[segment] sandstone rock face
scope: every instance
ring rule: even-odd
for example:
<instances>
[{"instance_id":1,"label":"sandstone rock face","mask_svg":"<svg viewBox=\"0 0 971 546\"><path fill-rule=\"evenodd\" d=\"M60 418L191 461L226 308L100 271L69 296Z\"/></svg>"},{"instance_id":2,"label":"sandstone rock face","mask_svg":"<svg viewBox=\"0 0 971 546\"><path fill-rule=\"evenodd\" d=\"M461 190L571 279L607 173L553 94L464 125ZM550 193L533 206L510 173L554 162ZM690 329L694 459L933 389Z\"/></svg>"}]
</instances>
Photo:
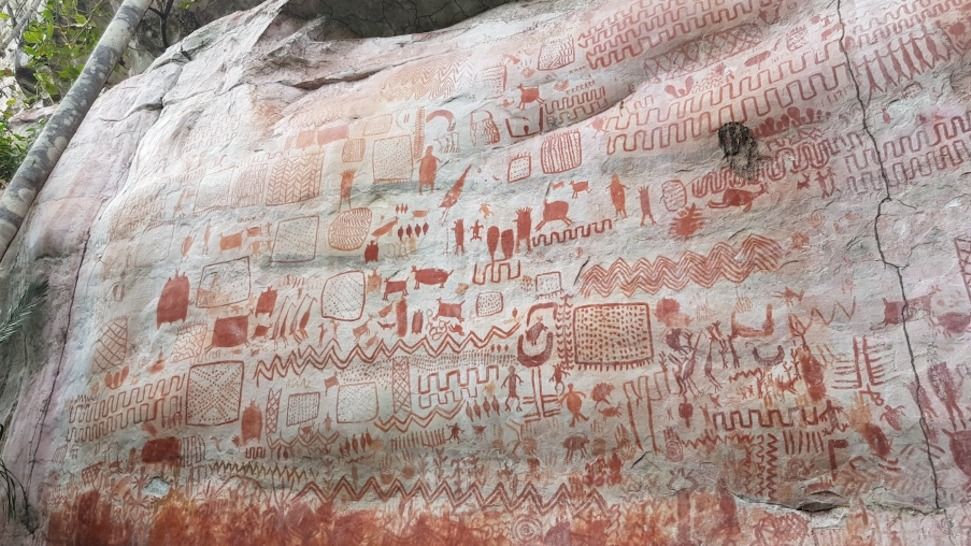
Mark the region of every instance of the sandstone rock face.
<instances>
[{"instance_id":1,"label":"sandstone rock face","mask_svg":"<svg viewBox=\"0 0 971 546\"><path fill-rule=\"evenodd\" d=\"M9 521L4 543L97 544L971 544L971 435L967 388L971 285L969 4L920 0L822 2L617 0L509 4L444 31L397 37L335 40L276 0L208 26L99 101L68 150L2 266L4 302L29 278L49 278L52 299L35 334L4 345L1 408L9 417L2 457L28 490L38 526L33 536Z\"/></svg>"}]
</instances>

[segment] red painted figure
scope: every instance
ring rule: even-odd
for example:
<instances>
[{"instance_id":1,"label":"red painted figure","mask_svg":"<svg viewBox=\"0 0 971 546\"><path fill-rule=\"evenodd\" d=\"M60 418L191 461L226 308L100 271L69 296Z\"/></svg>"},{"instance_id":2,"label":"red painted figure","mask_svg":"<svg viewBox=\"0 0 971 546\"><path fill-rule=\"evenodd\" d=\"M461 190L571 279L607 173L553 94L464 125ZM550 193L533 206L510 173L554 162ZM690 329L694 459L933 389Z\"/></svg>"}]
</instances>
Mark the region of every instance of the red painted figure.
<instances>
[{"instance_id":1,"label":"red painted figure","mask_svg":"<svg viewBox=\"0 0 971 546\"><path fill-rule=\"evenodd\" d=\"M622 184L617 175L613 175L609 188L611 197L615 210L616 215L625 218L627 217L626 204L626 191L627 187Z\"/></svg>"},{"instance_id":2,"label":"red painted figure","mask_svg":"<svg viewBox=\"0 0 971 546\"><path fill-rule=\"evenodd\" d=\"M510 411L510 401L515 399L517 404L517 410L521 409L521 405L520 398L517 391L518 387L523 381L516 372L514 366L509 366L509 373L501 386L507 388L507 397L504 406L507 411Z\"/></svg>"},{"instance_id":3,"label":"red painted figure","mask_svg":"<svg viewBox=\"0 0 971 546\"><path fill-rule=\"evenodd\" d=\"M432 152L433 148L428 146L420 160L419 169L419 193L421 194L426 186L432 191L434 191L434 185L437 174L437 169L440 161Z\"/></svg>"}]
</instances>

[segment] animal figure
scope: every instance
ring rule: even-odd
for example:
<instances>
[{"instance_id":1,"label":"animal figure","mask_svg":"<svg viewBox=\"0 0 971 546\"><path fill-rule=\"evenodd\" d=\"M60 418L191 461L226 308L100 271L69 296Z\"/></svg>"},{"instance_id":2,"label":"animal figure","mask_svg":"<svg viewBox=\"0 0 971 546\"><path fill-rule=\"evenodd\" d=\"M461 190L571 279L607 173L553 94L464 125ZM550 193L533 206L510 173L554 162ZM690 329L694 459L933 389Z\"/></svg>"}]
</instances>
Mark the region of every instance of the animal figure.
<instances>
[{"instance_id":1,"label":"animal figure","mask_svg":"<svg viewBox=\"0 0 971 546\"><path fill-rule=\"evenodd\" d=\"M356 341L359 341L361 337L370 334L370 330L369 325L371 318L370 317L361 325L351 330L354 336Z\"/></svg>"},{"instance_id":2,"label":"animal figure","mask_svg":"<svg viewBox=\"0 0 971 546\"><path fill-rule=\"evenodd\" d=\"M524 87L521 83L518 87L520 94L520 100L518 108L522 111L528 105L534 102L536 102L542 105L546 102L540 97L540 88L535 86L529 87Z\"/></svg>"},{"instance_id":3,"label":"animal figure","mask_svg":"<svg viewBox=\"0 0 971 546\"><path fill-rule=\"evenodd\" d=\"M454 318L461 322L463 321L462 308L464 301L457 303L443 303L440 297L436 300L439 306L437 312L434 318Z\"/></svg>"},{"instance_id":4,"label":"animal figure","mask_svg":"<svg viewBox=\"0 0 971 546\"><path fill-rule=\"evenodd\" d=\"M406 296L408 295L407 286L407 280L394 281L389 279L386 282L384 294L382 299L387 302L388 296L395 293L401 293Z\"/></svg>"},{"instance_id":5,"label":"animal figure","mask_svg":"<svg viewBox=\"0 0 971 546\"><path fill-rule=\"evenodd\" d=\"M563 443L563 446L566 450L564 462L569 464L577 454L587 457L586 445L589 441L587 437L583 435L573 435L566 438Z\"/></svg>"},{"instance_id":6,"label":"animal figure","mask_svg":"<svg viewBox=\"0 0 971 546\"><path fill-rule=\"evenodd\" d=\"M552 221L562 221L568 226L572 225L573 221L568 217L569 203L565 201L560 201L548 202L544 201L544 207L541 222L535 228L538 232L543 226Z\"/></svg>"},{"instance_id":7,"label":"animal figure","mask_svg":"<svg viewBox=\"0 0 971 546\"><path fill-rule=\"evenodd\" d=\"M543 322L539 319L534 325L527 328L525 335L527 341L531 344L536 344L540 336L548 329Z\"/></svg>"},{"instance_id":8,"label":"animal figure","mask_svg":"<svg viewBox=\"0 0 971 546\"><path fill-rule=\"evenodd\" d=\"M649 188L647 187L638 187L640 210L641 208L641 220L640 224L641 226L645 225L645 220L650 219L652 225L657 225L651 210Z\"/></svg>"},{"instance_id":9,"label":"animal figure","mask_svg":"<svg viewBox=\"0 0 971 546\"><path fill-rule=\"evenodd\" d=\"M570 181L570 185L572 189L572 198L576 199L579 194L585 192L589 192L590 190L588 181L584 180L585 181Z\"/></svg>"},{"instance_id":10,"label":"animal figure","mask_svg":"<svg viewBox=\"0 0 971 546\"><path fill-rule=\"evenodd\" d=\"M242 241L244 232L240 231L235 233L227 235L220 235L219 242L220 251L224 251L239 248L242 246Z\"/></svg>"},{"instance_id":11,"label":"animal figure","mask_svg":"<svg viewBox=\"0 0 971 546\"><path fill-rule=\"evenodd\" d=\"M884 309L884 322L875 327L877 328L892 325L898 325L907 320L912 320L920 316L931 317L931 299L940 289L935 286L931 291L920 297L907 300L906 303L902 301L889 301L883 297Z\"/></svg>"},{"instance_id":12,"label":"animal figure","mask_svg":"<svg viewBox=\"0 0 971 546\"><path fill-rule=\"evenodd\" d=\"M441 269L431 268L426 268L420 270L413 266L412 271L415 276L415 289L419 289L421 284L430 285L438 285L439 288L443 288L452 272L451 271L447 272Z\"/></svg>"},{"instance_id":13,"label":"animal figure","mask_svg":"<svg viewBox=\"0 0 971 546\"><path fill-rule=\"evenodd\" d=\"M446 213L458 202L464 187L467 176L471 168L471 165L469 165L447 193L440 204L440 206L443 210L443 220Z\"/></svg>"},{"instance_id":14,"label":"animal figure","mask_svg":"<svg viewBox=\"0 0 971 546\"><path fill-rule=\"evenodd\" d=\"M464 254L465 252L464 246L465 238L465 233L464 220L460 219L455 221L453 230L455 239L455 254Z\"/></svg>"},{"instance_id":15,"label":"animal figure","mask_svg":"<svg viewBox=\"0 0 971 546\"><path fill-rule=\"evenodd\" d=\"M935 321L936 325L941 328L945 336L949 338L954 335L959 335L969 331L969 326L971 326L971 314L967 313L953 312L947 312L938 316Z\"/></svg>"},{"instance_id":16,"label":"animal figure","mask_svg":"<svg viewBox=\"0 0 971 546\"><path fill-rule=\"evenodd\" d=\"M532 229L531 214L532 208L523 208L517 210L516 223L516 231L515 252L519 251L521 241L525 241L527 253L531 251L531 229Z\"/></svg>"},{"instance_id":17,"label":"animal figure","mask_svg":"<svg viewBox=\"0 0 971 546\"><path fill-rule=\"evenodd\" d=\"M707 204L709 208L720 209L718 208L741 207L744 213L750 211L754 200L761 195L768 192L764 183L760 183L758 191L750 191L737 188L729 188L724 191L720 202L710 201Z\"/></svg>"},{"instance_id":18,"label":"animal figure","mask_svg":"<svg viewBox=\"0 0 971 546\"><path fill-rule=\"evenodd\" d=\"M367 263L378 261L379 253L379 248L376 241L372 240L365 249L364 254L364 262Z\"/></svg>"}]
</instances>

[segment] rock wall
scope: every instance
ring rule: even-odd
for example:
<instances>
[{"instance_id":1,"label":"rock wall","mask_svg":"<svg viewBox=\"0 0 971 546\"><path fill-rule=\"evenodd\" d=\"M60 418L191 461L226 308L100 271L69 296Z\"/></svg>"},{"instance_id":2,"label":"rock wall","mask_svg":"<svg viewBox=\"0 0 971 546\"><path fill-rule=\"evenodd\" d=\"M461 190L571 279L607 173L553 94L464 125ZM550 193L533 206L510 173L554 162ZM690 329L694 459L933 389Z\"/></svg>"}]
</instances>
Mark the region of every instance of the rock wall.
<instances>
[{"instance_id":1,"label":"rock wall","mask_svg":"<svg viewBox=\"0 0 971 546\"><path fill-rule=\"evenodd\" d=\"M969 214L971 4L957 0L806 2L758 0L558 0L509 4L447 30L387 38L329 40L328 22L300 20L285 0L274 0L211 24L99 100L59 165L1 268L3 302L30 279L50 279L51 299L32 332L4 346L0 409L9 417L2 458L30 492L33 534L13 519L4 524L5 543L90 544L971 544L969 362L971 310L971 223Z\"/></svg>"}]
</instances>

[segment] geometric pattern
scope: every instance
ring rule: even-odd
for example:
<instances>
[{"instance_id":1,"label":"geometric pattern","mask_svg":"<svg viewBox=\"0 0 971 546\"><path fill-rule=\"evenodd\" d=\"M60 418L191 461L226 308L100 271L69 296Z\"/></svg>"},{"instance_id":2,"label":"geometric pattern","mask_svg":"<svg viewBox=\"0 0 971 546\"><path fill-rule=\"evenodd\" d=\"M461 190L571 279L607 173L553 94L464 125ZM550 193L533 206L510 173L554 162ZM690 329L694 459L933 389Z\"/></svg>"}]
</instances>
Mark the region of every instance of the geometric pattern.
<instances>
[{"instance_id":1,"label":"geometric pattern","mask_svg":"<svg viewBox=\"0 0 971 546\"><path fill-rule=\"evenodd\" d=\"M396 136L375 141L372 150L373 176L375 183L395 183L410 180L413 170L411 144L411 138L407 136Z\"/></svg>"},{"instance_id":2,"label":"geometric pattern","mask_svg":"<svg viewBox=\"0 0 971 546\"><path fill-rule=\"evenodd\" d=\"M961 275L968 294L969 300L971 300L971 239L965 238L955 238L954 241L958 256Z\"/></svg>"},{"instance_id":3,"label":"geometric pattern","mask_svg":"<svg viewBox=\"0 0 971 546\"><path fill-rule=\"evenodd\" d=\"M574 341L577 364L591 366L624 366L639 363L653 356L648 303L613 303L586 305L577 307L574 314Z\"/></svg>"},{"instance_id":4,"label":"geometric pattern","mask_svg":"<svg viewBox=\"0 0 971 546\"><path fill-rule=\"evenodd\" d=\"M291 155L277 159L272 165L265 195L265 203L269 206L300 202L318 197L320 189L320 178L322 163L322 156L314 153L304 155Z\"/></svg>"},{"instance_id":5,"label":"geometric pattern","mask_svg":"<svg viewBox=\"0 0 971 546\"><path fill-rule=\"evenodd\" d=\"M319 409L320 393L318 392L291 394L288 399L287 416L287 425L290 426L313 420L317 417Z\"/></svg>"},{"instance_id":6,"label":"geometric pattern","mask_svg":"<svg viewBox=\"0 0 971 546\"><path fill-rule=\"evenodd\" d=\"M316 255L316 245L319 219L316 215L298 218L283 221L279 224L273 246L271 262L287 262L292 263L312 260Z\"/></svg>"},{"instance_id":7,"label":"geometric pattern","mask_svg":"<svg viewBox=\"0 0 971 546\"><path fill-rule=\"evenodd\" d=\"M535 278L535 286L537 295L542 296L556 293L562 290L561 272L557 271L537 275Z\"/></svg>"},{"instance_id":8,"label":"geometric pattern","mask_svg":"<svg viewBox=\"0 0 971 546\"><path fill-rule=\"evenodd\" d=\"M230 191L230 204L235 207L245 207L258 205L262 202L263 194L269 171L269 165L262 161L254 161L240 166L235 174Z\"/></svg>"},{"instance_id":9,"label":"geometric pattern","mask_svg":"<svg viewBox=\"0 0 971 546\"><path fill-rule=\"evenodd\" d=\"M554 70L569 65L575 61L575 47L573 39L562 39L547 42L542 45L540 49L537 66L538 70L545 71Z\"/></svg>"},{"instance_id":10,"label":"geometric pattern","mask_svg":"<svg viewBox=\"0 0 971 546\"><path fill-rule=\"evenodd\" d=\"M341 212L336 215L327 230L328 245L333 249L345 251L352 251L361 247L365 242L367 238L372 219L372 213L370 209L361 207Z\"/></svg>"},{"instance_id":11,"label":"geometric pattern","mask_svg":"<svg viewBox=\"0 0 971 546\"><path fill-rule=\"evenodd\" d=\"M397 357L392 360L392 385L393 411L396 415L399 411L409 412L412 408L411 403L410 368L410 363L408 357Z\"/></svg>"},{"instance_id":12,"label":"geometric pattern","mask_svg":"<svg viewBox=\"0 0 971 546\"><path fill-rule=\"evenodd\" d=\"M378 415L378 406L377 389L375 383L359 383L361 384L341 385L338 390L337 423L354 423L370 421Z\"/></svg>"},{"instance_id":13,"label":"geometric pattern","mask_svg":"<svg viewBox=\"0 0 971 546\"><path fill-rule=\"evenodd\" d=\"M508 182L515 182L526 179L530 176L532 166L531 162L532 156L527 152L525 153L517 154L510 159L508 169L507 176Z\"/></svg>"},{"instance_id":14,"label":"geometric pattern","mask_svg":"<svg viewBox=\"0 0 971 546\"><path fill-rule=\"evenodd\" d=\"M582 162L582 152L580 134L576 129L567 132L548 136L543 140L541 147L541 164L543 172L547 174L561 173L579 167Z\"/></svg>"},{"instance_id":15,"label":"geometric pattern","mask_svg":"<svg viewBox=\"0 0 971 546\"><path fill-rule=\"evenodd\" d=\"M477 295L476 304L476 313L478 317L486 317L500 313L503 309L503 296L501 292L493 291L483 292Z\"/></svg>"},{"instance_id":16,"label":"geometric pattern","mask_svg":"<svg viewBox=\"0 0 971 546\"><path fill-rule=\"evenodd\" d=\"M94 354L93 361L98 371L107 371L122 365L127 354L128 334L127 318L123 317L114 320L104 325L94 346Z\"/></svg>"},{"instance_id":17,"label":"geometric pattern","mask_svg":"<svg viewBox=\"0 0 971 546\"><path fill-rule=\"evenodd\" d=\"M268 393L265 416L265 429L268 436L276 433L278 429L278 424L280 408L280 402L282 391L282 389L270 389Z\"/></svg>"},{"instance_id":18,"label":"geometric pattern","mask_svg":"<svg viewBox=\"0 0 971 546\"><path fill-rule=\"evenodd\" d=\"M189 377L187 391L187 411L186 422L190 425L220 425L236 421L239 417L243 376L243 363L238 361L225 361L192 366L189 371Z\"/></svg>"},{"instance_id":19,"label":"geometric pattern","mask_svg":"<svg viewBox=\"0 0 971 546\"><path fill-rule=\"evenodd\" d=\"M180 328L176 334L176 338L173 345L173 350L170 359L173 362L178 362L190 359L201 355L204 349L204 344L207 333L207 324L192 324Z\"/></svg>"},{"instance_id":20,"label":"geometric pattern","mask_svg":"<svg viewBox=\"0 0 971 546\"><path fill-rule=\"evenodd\" d=\"M365 150L365 140L361 138L353 138L345 141L342 151L342 161L348 163L363 161Z\"/></svg>"},{"instance_id":21,"label":"geometric pattern","mask_svg":"<svg viewBox=\"0 0 971 546\"><path fill-rule=\"evenodd\" d=\"M362 315L365 297L364 289L365 281L363 271L349 271L334 276L327 280L321 294L321 309L323 318L331 318L341 321L355 321Z\"/></svg>"},{"instance_id":22,"label":"geometric pattern","mask_svg":"<svg viewBox=\"0 0 971 546\"><path fill-rule=\"evenodd\" d=\"M193 209L196 214L207 210L219 208L227 206L234 176L235 168L225 168L217 171L207 173L199 183Z\"/></svg>"},{"instance_id":23,"label":"geometric pattern","mask_svg":"<svg viewBox=\"0 0 971 546\"><path fill-rule=\"evenodd\" d=\"M247 256L238 259L207 265L203 267L197 291L196 305L201 308L217 307L242 302L250 297L251 283L249 257Z\"/></svg>"},{"instance_id":24,"label":"geometric pattern","mask_svg":"<svg viewBox=\"0 0 971 546\"><path fill-rule=\"evenodd\" d=\"M652 261L641 257L632 264L623 258L619 258L606 268L598 264L582 274L580 291L585 297L594 292L605 298L618 288L628 297L639 291L655 294L663 288L680 291L691 283L708 289L723 279L739 284L755 272L774 272L780 267L784 251L781 245L772 239L758 235L749 235L737 248L728 242L722 241L715 244L706 255L691 251L685 251L674 259L664 256L659 256Z\"/></svg>"}]
</instances>

